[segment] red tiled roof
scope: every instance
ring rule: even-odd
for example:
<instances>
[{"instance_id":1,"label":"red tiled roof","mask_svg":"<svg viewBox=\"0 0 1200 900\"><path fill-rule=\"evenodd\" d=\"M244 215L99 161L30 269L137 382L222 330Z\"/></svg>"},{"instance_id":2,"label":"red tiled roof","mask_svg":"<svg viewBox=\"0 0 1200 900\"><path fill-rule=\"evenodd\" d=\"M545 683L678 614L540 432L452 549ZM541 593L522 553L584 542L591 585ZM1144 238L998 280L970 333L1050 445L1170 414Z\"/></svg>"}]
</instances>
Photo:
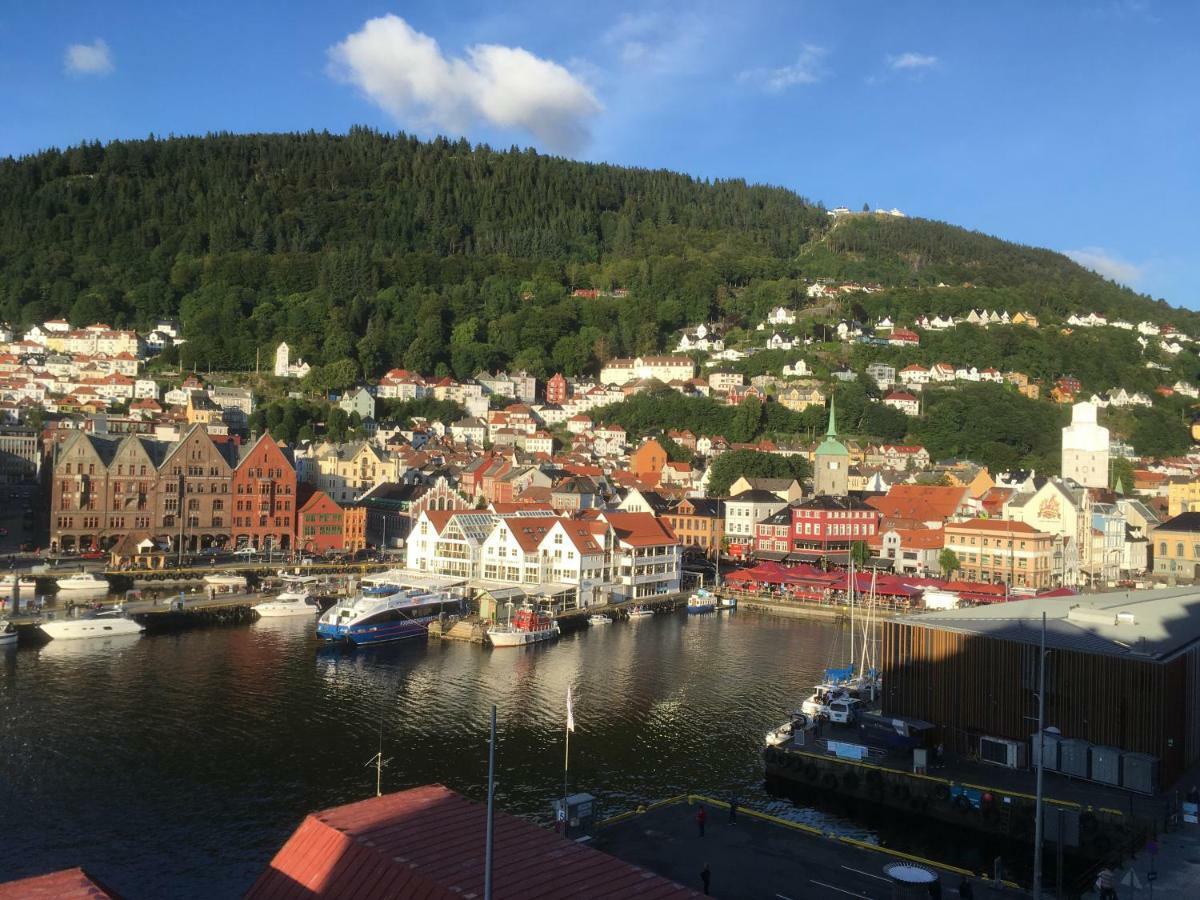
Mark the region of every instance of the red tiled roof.
<instances>
[{"instance_id":1,"label":"red tiled roof","mask_svg":"<svg viewBox=\"0 0 1200 900\"><path fill-rule=\"evenodd\" d=\"M650 513L614 511L606 511L601 515L611 525L620 541L631 546L652 546L678 542L677 538L667 522L657 518Z\"/></svg>"},{"instance_id":2,"label":"red tiled roof","mask_svg":"<svg viewBox=\"0 0 1200 900\"><path fill-rule=\"evenodd\" d=\"M95 898L112 898L116 896L98 884L82 868L73 868L40 876L36 876L0 884L0 900L95 900Z\"/></svg>"},{"instance_id":3,"label":"red tiled roof","mask_svg":"<svg viewBox=\"0 0 1200 900\"><path fill-rule=\"evenodd\" d=\"M430 900L454 900L483 894L486 809L440 785L429 785L354 803L309 815L280 851L247 894L247 900L313 900L336 897L371 900L375 898L420 897ZM579 898L633 896L653 899L698 896L696 892L505 813L495 813L493 894L497 898Z\"/></svg>"},{"instance_id":4,"label":"red tiled roof","mask_svg":"<svg viewBox=\"0 0 1200 900\"><path fill-rule=\"evenodd\" d=\"M967 488L923 485L905 485L893 485L886 496L868 498L867 502L881 512L885 517L918 521L943 521L950 518L967 497Z\"/></svg>"},{"instance_id":5,"label":"red tiled roof","mask_svg":"<svg viewBox=\"0 0 1200 900\"><path fill-rule=\"evenodd\" d=\"M965 531L985 531L1009 534L1023 534L1040 535L1045 534L1023 522L1012 520L986 519L975 519L946 525L946 530Z\"/></svg>"}]
</instances>

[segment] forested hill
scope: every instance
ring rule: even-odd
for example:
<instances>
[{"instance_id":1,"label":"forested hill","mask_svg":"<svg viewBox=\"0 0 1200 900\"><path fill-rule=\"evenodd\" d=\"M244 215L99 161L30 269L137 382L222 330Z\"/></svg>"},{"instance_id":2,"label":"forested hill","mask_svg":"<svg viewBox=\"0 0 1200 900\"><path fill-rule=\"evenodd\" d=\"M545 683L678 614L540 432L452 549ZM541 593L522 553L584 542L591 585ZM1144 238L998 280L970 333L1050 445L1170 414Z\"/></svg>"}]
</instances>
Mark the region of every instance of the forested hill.
<instances>
[{"instance_id":1,"label":"forested hill","mask_svg":"<svg viewBox=\"0 0 1200 900\"><path fill-rule=\"evenodd\" d=\"M657 350L680 326L713 318L746 325L776 302L802 303L805 278L834 277L879 282L898 289L870 300L876 309L902 309L924 295L930 311L971 302L966 290L929 291L938 281L989 289L1010 307L1057 313L1085 309L1163 321L1185 316L1089 273L1057 253L1026 248L931 221L856 216L834 223L823 209L784 189L727 181L709 182L667 172L572 162L519 150L504 152L441 140L429 142L357 129L342 137L328 134L233 135L91 144L0 163L0 317L24 326L51 317L146 328L159 316L181 316L188 338L184 362L217 367L251 365L257 351L283 339L316 363L351 362L369 376L391 365L464 375L505 365L576 374L594 370L607 356ZM578 287L628 291L620 297L586 299L569 296Z\"/></svg>"}]
</instances>

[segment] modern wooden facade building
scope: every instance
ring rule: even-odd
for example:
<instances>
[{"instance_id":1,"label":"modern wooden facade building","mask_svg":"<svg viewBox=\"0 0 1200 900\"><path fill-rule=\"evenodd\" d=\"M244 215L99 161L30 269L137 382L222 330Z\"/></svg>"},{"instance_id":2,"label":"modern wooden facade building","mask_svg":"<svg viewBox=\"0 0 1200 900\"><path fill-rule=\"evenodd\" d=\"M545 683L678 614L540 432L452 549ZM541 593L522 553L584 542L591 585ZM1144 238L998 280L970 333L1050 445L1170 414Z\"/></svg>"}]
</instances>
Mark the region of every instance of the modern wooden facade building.
<instances>
[{"instance_id":1,"label":"modern wooden facade building","mask_svg":"<svg viewBox=\"0 0 1200 900\"><path fill-rule=\"evenodd\" d=\"M1028 743L1037 730L1038 652L1042 612L1047 617L1046 726L1060 730L1062 737L1128 753L1148 754L1158 759L1160 784L1167 787L1200 758L1200 590L1183 588L1079 597L1036 598L982 607L937 612L884 622L882 647L883 711L886 715L919 718L940 726L946 749L959 754L979 754L981 737Z\"/></svg>"}]
</instances>

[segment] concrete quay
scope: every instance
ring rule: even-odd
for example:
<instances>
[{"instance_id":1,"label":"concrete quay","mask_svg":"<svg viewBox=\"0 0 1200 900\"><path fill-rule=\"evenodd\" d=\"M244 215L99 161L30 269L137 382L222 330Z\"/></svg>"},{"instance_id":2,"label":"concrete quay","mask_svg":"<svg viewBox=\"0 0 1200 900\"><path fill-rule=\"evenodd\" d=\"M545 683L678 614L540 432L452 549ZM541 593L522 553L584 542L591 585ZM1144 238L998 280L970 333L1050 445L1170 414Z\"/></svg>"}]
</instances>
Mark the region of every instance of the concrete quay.
<instances>
[{"instance_id":1,"label":"concrete quay","mask_svg":"<svg viewBox=\"0 0 1200 900\"><path fill-rule=\"evenodd\" d=\"M976 898L987 900L1028 896L1011 882L998 883L967 870L846 837L827 835L819 829L746 808L738 808L735 822L730 822L728 802L697 795L685 795L607 819L597 826L592 845L619 858L690 887L701 888L700 871L708 864L711 874L711 895L726 898L769 898L789 900L857 897L872 900L898 896L883 867L894 862L913 863L937 873L944 897L955 897L962 879L969 880ZM704 837L700 837L695 815L701 806L707 814Z\"/></svg>"}]
</instances>

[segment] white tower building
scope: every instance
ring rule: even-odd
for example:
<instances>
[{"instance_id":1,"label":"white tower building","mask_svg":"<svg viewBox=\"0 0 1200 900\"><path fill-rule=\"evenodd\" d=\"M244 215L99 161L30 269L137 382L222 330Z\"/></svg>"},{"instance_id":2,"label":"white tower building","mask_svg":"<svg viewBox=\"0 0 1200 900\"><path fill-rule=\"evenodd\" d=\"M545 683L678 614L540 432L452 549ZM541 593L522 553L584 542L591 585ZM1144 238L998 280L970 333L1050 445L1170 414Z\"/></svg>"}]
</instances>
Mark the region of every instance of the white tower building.
<instances>
[{"instance_id":1,"label":"white tower building","mask_svg":"<svg viewBox=\"0 0 1200 900\"><path fill-rule=\"evenodd\" d=\"M274 373L276 377L281 377L285 378L289 376L289 347L285 342L278 345L275 355Z\"/></svg>"},{"instance_id":2,"label":"white tower building","mask_svg":"<svg viewBox=\"0 0 1200 900\"><path fill-rule=\"evenodd\" d=\"M1084 487L1108 488L1109 460L1109 430L1097 424L1097 407L1088 401L1073 405L1071 424L1063 429L1062 444L1062 474L1064 478L1071 478Z\"/></svg>"}]
</instances>

